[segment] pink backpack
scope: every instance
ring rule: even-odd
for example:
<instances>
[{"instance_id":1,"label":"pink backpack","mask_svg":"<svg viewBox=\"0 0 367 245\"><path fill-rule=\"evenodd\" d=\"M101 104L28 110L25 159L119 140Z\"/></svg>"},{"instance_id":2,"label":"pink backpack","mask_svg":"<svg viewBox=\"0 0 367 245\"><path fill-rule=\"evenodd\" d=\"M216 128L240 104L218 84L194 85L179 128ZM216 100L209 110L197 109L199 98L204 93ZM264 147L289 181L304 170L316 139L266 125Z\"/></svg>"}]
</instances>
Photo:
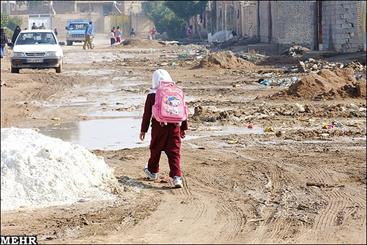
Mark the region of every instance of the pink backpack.
<instances>
[{"instance_id":1,"label":"pink backpack","mask_svg":"<svg viewBox=\"0 0 367 245\"><path fill-rule=\"evenodd\" d=\"M152 110L153 116L158 122L167 123L179 123L186 120L188 114L186 105L184 101L184 95L182 89L178 87L175 83L166 81L160 81L160 85L156 92L155 100L155 104L153 106Z\"/></svg>"}]
</instances>

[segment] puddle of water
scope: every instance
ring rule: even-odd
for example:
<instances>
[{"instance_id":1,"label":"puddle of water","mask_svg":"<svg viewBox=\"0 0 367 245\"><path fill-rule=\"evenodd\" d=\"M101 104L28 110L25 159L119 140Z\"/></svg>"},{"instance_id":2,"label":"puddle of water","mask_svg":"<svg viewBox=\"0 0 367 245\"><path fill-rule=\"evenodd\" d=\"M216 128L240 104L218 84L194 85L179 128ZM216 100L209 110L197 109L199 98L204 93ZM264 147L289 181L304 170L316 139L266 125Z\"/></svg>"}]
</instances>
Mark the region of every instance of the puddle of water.
<instances>
[{"instance_id":1,"label":"puddle of water","mask_svg":"<svg viewBox=\"0 0 367 245\"><path fill-rule=\"evenodd\" d=\"M149 145L150 139L150 134L146 134L146 138L142 143L139 139L139 137L141 118L118 118L116 119L102 119L81 121L76 123L63 124L59 126L53 126L44 128L40 128L40 133L53 137L59 138L63 140L82 145L88 149L114 150L124 148L132 148L145 146Z\"/></svg>"},{"instance_id":2,"label":"puddle of water","mask_svg":"<svg viewBox=\"0 0 367 245\"><path fill-rule=\"evenodd\" d=\"M86 70L73 70L65 72L66 75L69 75L73 76L77 74L79 75L86 76L100 76L111 75L115 73L116 72L115 70L103 69L97 69L99 70L93 69L90 69Z\"/></svg>"},{"instance_id":3,"label":"puddle of water","mask_svg":"<svg viewBox=\"0 0 367 245\"><path fill-rule=\"evenodd\" d=\"M116 111L118 110L110 111L102 111L98 110L100 111L95 111L83 114L82 115L82 116L93 117L101 117L108 118L106 117L112 118L131 117L138 117L140 118L142 116L143 112L142 110L138 111Z\"/></svg>"},{"instance_id":4,"label":"puddle of water","mask_svg":"<svg viewBox=\"0 0 367 245\"><path fill-rule=\"evenodd\" d=\"M86 64L94 62L102 62L107 61L109 62L117 59L132 58L135 56L132 54L123 53L103 52L104 53L98 52L87 52L83 50L77 51L78 50L73 50L73 52L69 52L65 53L63 60L64 64Z\"/></svg>"},{"instance_id":5,"label":"puddle of water","mask_svg":"<svg viewBox=\"0 0 367 245\"><path fill-rule=\"evenodd\" d=\"M132 148L148 146L150 141L150 132L147 133L146 138L142 143L138 138L140 130L141 118L139 117L127 117L123 118L101 119L81 121L76 123L63 124L56 126L51 126L39 129L41 133L49 136L59 138L63 140L81 145L91 150L97 149L106 150L114 150L124 148ZM195 131L189 133L185 140L189 140L202 137L227 135L232 134L260 134L264 131L260 128L255 128L251 129L228 126L220 127L210 128L209 130Z\"/></svg>"}]
</instances>

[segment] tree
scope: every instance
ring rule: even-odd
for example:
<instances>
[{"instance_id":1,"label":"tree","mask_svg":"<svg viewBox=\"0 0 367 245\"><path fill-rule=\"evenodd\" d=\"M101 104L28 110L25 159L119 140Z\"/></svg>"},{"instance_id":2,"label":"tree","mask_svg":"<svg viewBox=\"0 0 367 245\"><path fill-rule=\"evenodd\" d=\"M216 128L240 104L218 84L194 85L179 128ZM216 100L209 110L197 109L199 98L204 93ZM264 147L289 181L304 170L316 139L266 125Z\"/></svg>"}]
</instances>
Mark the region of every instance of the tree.
<instances>
[{"instance_id":1,"label":"tree","mask_svg":"<svg viewBox=\"0 0 367 245\"><path fill-rule=\"evenodd\" d=\"M186 21L187 25L188 24L191 18L197 15L202 13L205 9L208 2L209 1L165 1L165 5L171 10L175 13L175 15L181 18ZM198 23L197 25L197 20L195 17L194 22L195 27L197 30ZM201 40L201 34L199 30L199 36Z\"/></svg>"},{"instance_id":2,"label":"tree","mask_svg":"<svg viewBox=\"0 0 367 245\"><path fill-rule=\"evenodd\" d=\"M165 1L165 5L171 10L175 13L175 15L185 20L185 21L189 22L190 18L197 15L202 13L205 9L208 1Z\"/></svg>"},{"instance_id":3,"label":"tree","mask_svg":"<svg viewBox=\"0 0 367 245\"><path fill-rule=\"evenodd\" d=\"M15 16L13 17L6 14L1 14L1 27L5 29L6 34L9 36L11 36L13 31L17 25L20 26L21 26L22 23L22 19L19 17Z\"/></svg>"},{"instance_id":4,"label":"tree","mask_svg":"<svg viewBox=\"0 0 367 245\"><path fill-rule=\"evenodd\" d=\"M1 17L1 26L2 28L7 26L9 20L9 16L7 14L3 14L2 12Z\"/></svg>"},{"instance_id":5,"label":"tree","mask_svg":"<svg viewBox=\"0 0 367 245\"><path fill-rule=\"evenodd\" d=\"M157 31L161 33L166 32L171 39L180 38L184 36L184 31L185 21L181 18L176 16L175 13L166 6L163 1L151 1L143 3L143 10L149 19L153 21L157 29Z\"/></svg>"}]
</instances>

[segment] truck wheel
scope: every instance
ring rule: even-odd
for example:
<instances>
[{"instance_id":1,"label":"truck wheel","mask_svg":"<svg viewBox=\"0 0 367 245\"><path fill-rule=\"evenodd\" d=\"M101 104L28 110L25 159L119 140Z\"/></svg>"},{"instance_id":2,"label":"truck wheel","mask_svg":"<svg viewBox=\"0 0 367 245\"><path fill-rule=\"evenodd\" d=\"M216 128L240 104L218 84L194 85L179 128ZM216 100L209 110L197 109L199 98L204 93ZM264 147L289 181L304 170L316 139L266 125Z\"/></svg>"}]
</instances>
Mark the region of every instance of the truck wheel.
<instances>
[{"instance_id":1,"label":"truck wheel","mask_svg":"<svg viewBox=\"0 0 367 245\"><path fill-rule=\"evenodd\" d=\"M19 73L20 68L19 70L19 68L15 68L11 67L11 73Z\"/></svg>"},{"instance_id":2,"label":"truck wheel","mask_svg":"<svg viewBox=\"0 0 367 245\"><path fill-rule=\"evenodd\" d=\"M67 46L71 46L73 43L72 41L67 41Z\"/></svg>"},{"instance_id":3,"label":"truck wheel","mask_svg":"<svg viewBox=\"0 0 367 245\"><path fill-rule=\"evenodd\" d=\"M62 71L62 64L61 62L59 66L55 68L56 72L57 73L61 73Z\"/></svg>"}]
</instances>

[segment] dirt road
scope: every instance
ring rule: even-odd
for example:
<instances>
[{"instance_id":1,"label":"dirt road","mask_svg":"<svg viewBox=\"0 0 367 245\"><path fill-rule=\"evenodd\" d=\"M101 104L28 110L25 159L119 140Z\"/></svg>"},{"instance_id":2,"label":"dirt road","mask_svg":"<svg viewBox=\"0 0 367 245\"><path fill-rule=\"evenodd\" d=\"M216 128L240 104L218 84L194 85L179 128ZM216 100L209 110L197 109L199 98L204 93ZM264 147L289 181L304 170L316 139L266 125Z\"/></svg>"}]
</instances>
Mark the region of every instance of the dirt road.
<instances>
[{"instance_id":1,"label":"dirt road","mask_svg":"<svg viewBox=\"0 0 367 245\"><path fill-rule=\"evenodd\" d=\"M1 63L1 127L35 127L46 134L84 145L100 156L112 167L124 190L115 201L79 203L69 206L2 212L1 225L2 234L37 234L40 243L366 243L366 109L366 98L338 98L327 100L316 100L289 98L274 99L269 96L285 89L281 86L265 87L256 82L267 73L283 73L283 69L272 66L259 66L245 69L195 68L205 54L201 46L164 46L157 43L138 43L120 48L100 44L94 51L83 51L80 46L64 47L65 57L64 73L58 74L51 70L38 71L22 70L20 74L9 74L8 57ZM182 149L182 165L185 188L175 190L167 179L168 173L167 158L163 156L161 162L161 180L154 182L145 181L142 169L149 156L147 142L140 144L137 139L146 90L150 85L150 75L159 67L167 69L180 86L184 87L190 109L190 128ZM334 128L323 128L323 124L335 121L342 125ZM303 76L299 74L287 74L287 76Z\"/></svg>"}]
</instances>

